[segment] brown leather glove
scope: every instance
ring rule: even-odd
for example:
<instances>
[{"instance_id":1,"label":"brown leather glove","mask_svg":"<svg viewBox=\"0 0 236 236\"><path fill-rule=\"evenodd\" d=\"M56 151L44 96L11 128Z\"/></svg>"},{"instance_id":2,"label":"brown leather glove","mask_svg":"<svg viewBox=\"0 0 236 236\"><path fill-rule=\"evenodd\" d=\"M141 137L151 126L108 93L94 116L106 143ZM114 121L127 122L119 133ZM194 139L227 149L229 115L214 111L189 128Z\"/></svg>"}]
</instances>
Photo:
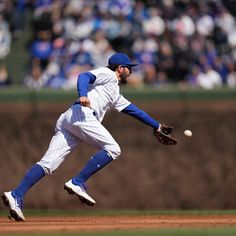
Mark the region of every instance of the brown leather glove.
<instances>
[{"instance_id":1,"label":"brown leather glove","mask_svg":"<svg viewBox=\"0 0 236 236\"><path fill-rule=\"evenodd\" d=\"M159 141L163 144L168 145L176 145L178 143L177 139L176 139L173 137L171 135L173 127L171 126L169 126L164 124L160 124L160 125L158 129L154 129L153 133L154 135L158 140Z\"/></svg>"}]
</instances>

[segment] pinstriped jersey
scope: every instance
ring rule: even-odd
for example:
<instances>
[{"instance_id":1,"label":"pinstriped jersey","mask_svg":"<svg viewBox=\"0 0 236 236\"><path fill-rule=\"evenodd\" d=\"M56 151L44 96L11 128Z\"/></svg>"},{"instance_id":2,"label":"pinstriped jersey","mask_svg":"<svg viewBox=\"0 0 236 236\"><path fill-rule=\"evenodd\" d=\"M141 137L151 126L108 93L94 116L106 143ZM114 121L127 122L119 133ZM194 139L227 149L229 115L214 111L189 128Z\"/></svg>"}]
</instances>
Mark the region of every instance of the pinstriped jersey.
<instances>
[{"instance_id":1,"label":"pinstriped jersey","mask_svg":"<svg viewBox=\"0 0 236 236\"><path fill-rule=\"evenodd\" d=\"M91 103L91 108L95 111L97 119L100 121L102 121L106 112L112 109L114 109L120 112L130 104L130 102L120 94L120 88L118 84L118 80L115 72L106 67L100 67L100 68L89 71L89 72L93 74L96 78L93 84L89 84L89 86L87 96L89 99Z\"/></svg>"}]
</instances>

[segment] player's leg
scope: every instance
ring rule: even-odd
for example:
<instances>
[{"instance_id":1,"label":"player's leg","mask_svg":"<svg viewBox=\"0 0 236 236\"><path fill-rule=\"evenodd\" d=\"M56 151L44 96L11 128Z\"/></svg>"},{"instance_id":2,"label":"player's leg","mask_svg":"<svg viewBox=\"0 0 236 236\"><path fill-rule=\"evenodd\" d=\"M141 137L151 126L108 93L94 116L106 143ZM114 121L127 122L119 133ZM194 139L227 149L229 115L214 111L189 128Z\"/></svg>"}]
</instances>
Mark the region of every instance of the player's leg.
<instances>
[{"instance_id":1,"label":"player's leg","mask_svg":"<svg viewBox=\"0 0 236 236\"><path fill-rule=\"evenodd\" d=\"M86 193L87 187L85 183L88 179L89 178L98 171L103 168L113 160L107 152L103 150L101 150L92 157L91 158L87 163L83 169L79 174L80 175L76 176L70 180L66 183L65 184L64 189L66 190L71 194L75 194L79 197L82 202L82 203L86 203L88 205L92 206L96 204L95 200L90 196Z\"/></svg>"},{"instance_id":2,"label":"player's leg","mask_svg":"<svg viewBox=\"0 0 236 236\"><path fill-rule=\"evenodd\" d=\"M75 184L84 183L94 174L107 165L113 160L111 156L104 150L100 150L102 151L98 151L95 155L90 158L84 167L79 174L72 179L72 182Z\"/></svg>"},{"instance_id":3,"label":"player's leg","mask_svg":"<svg viewBox=\"0 0 236 236\"><path fill-rule=\"evenodd\" d=\"M90 197L86 192L86 187L85 183L90 177L110 163L112 160L117 158L120 154L120 148L119 146L110 134L101 123L96 120L94 122L90 122L83 127L83 124L78 127L80 136L80 138L92 145L100 150L87 162L85 166L79 174L70 180L65 184L65 189L70 193L74 193L78 195L83 203L90 205L95 205L95 200ZM74 128L73 132L76 132L76 128Z\"/></svg>"},{"instance_id":4,"label":"player's leg","mask_svg":"<svg viewBox=\"0 0 236 236\"><path fill-rule=\"evenodd\" d=\"M17 221L24 221L25 218L23 214L22 209L23 198L27 191L43 177L47 174L51 174L65 159L67 156L78 143L78 139L66 131L62 132L57 130L50 143L48 149L43 158L29 169L19 185L12 191L3 193L2 198L5 205L9 207L10 213L12 218L13 218Z\"/></svg>"},{"instance_id":5,"label":"player's leg","mask_svg":"<svg viewBox=\"0 0 236 236\"><path fill-rule=\"evenodd\" d=\"M28 189L42 178L45 174L45 173L42 167L36 164L29 169L23 179L19 185L15 190L7 192L2 193L2 198L5 205L9 207L11 217L15 219L17 221L25 221L25 218L21 209L22 209L23 202L23 198L25 194Z\"/></svg>"},{"instance_id":6,"label":"player's leg","mask_svg":"<svg viewBox=\"0 0 236 236\"><path fill-rule=\"evenodd\" d=\"M24 177L20 183L16 188L16 189L12 191L12 195L21 199L23 199L24 196L29 189L42 178L45 176L45 173L43 169L40 165L36 164L34 164L26 173Z\"/></svg>"},{"instance_id":7,"label":"player's leg","mask_svg":"<svg viewBox=\"0 0 236 236\"><path fill-rule=\"evenodd\" d=\"M46 175L49 175L53 173L53 171L57 169L73 150L81 141L72 134L69 132L65 130L63 130L63 132L59 131L55 134L50 143L48 149L40 161L36 163L41 166L43 169Z\"/></svg>"}]
</instances>

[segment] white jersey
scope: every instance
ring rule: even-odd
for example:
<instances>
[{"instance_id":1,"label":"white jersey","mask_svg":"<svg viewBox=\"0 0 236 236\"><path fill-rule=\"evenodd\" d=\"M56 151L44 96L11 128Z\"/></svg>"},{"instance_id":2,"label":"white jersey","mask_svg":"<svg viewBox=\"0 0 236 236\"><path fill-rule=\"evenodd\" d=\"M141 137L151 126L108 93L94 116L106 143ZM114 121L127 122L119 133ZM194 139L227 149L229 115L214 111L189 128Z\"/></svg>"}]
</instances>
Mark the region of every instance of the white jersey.
<instances>
[{"instance_id":1,"label":"white jersey","mask_svg":"<svg viewBox=\"0 0 236 236\"><path fill-rule=\"evenodd\" d=\"M96 77L96 79L93 84L89 84L89 87L87 95L91 103L91 108L78 105L73 105L59 117L56 125L55 134L51 141L48 149L44 156L38 163L48 174L52 173L65 159L72 150L81 142L86 142L100 150L104 150L115 160L120 154L120 148L118 144L111 135L101 123L102 120L106 112L112 109L116 109L117 111L121 111L131 103L121 95L116 74L110 69L102 66L101 68L89 71Z\"/></svg>"},{"instance_id":2,"label":"white jersey","mask_svg":"<svg viewBox=\"0 0 236 236\"><path fill-rule=\"evenodd\" d=\"M97 119L100 121L102 121L106 112L112 109L114 109L120 112L122 110L130 104L130 102L120 94L120 88L118 84L118 80L116 75L115 72L106 67L101 67L90 71L95 77L96 75L96 79L94 83L89 85L88 93L87 95L91 103L91 108L95 111Z\"/></svg>"}]
</instances>

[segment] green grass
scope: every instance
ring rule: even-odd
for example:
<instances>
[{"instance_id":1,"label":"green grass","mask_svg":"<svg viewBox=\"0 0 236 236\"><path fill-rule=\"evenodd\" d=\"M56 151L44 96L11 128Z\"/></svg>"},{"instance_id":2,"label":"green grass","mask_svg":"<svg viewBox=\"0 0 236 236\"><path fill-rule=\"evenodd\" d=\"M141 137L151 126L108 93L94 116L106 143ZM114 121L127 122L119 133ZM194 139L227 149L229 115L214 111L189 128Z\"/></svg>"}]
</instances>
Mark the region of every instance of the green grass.
<instances>
[{"instance_id":1,"label":"green grass","mask_svg":"<svg viewBox=\"0 0 236 236\"><path fill-rule=\"evenodd\" d=\"M33 232L15 233L5 233L1 235L8 236L30 236L28 235L35 236L77 236L75 235L84 236L144 236L142 235L149 236L235 236L236 234L236 228L195 228L193 229L170 229L148 230L136 230L132 231L130 230L126 231L120 230L105 232L92 232L88 233L82 232L60 232L44 233L46 232L38 233Z\"/></svg>"},{"instance_id":2,"label":"green grass","mask_svg":"<svg viewBox=\"0 0 236 236\"><path fill-rule=\"evenodd\" d=\"M24 209L24 214L27 216L121 216L119 215L127 216L132 216L145 215L143 216L152 215L173 215L184 216L188 215L191 216L212 215L236 215L236 210L98 210L88 210L90 211L84 210L66 210L44 209L46 210L38 209L32 210L28 209ZM6 209L2 211L0 211L0 216L5 216L8 214Z\"/></svg>"}]
</instances>

